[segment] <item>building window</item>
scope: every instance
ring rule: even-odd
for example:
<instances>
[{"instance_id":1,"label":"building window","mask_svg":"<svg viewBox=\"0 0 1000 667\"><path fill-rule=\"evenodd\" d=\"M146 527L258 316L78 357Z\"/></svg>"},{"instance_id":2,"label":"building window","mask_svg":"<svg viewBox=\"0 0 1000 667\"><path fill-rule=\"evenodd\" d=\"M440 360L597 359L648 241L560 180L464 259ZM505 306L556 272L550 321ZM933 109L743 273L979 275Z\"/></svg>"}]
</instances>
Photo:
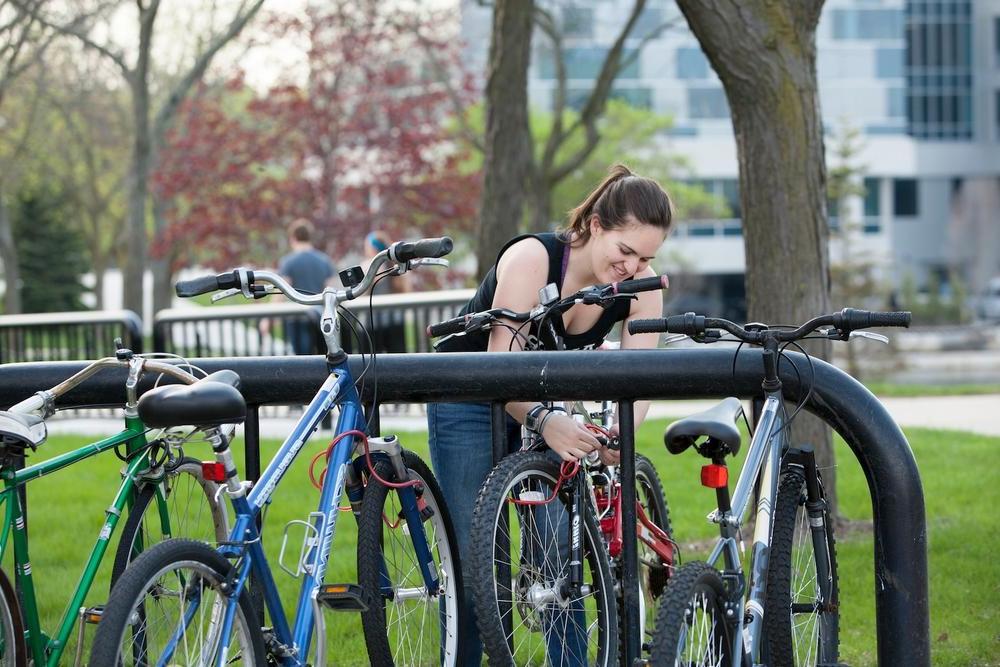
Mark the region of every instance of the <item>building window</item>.
<instances>
[{"instance_id":1,"label":"building window","mask_svg":"<svg viewBox=\"0 0 1000 667\"><path fill-rule=\"evenodd\" d=\"M692 119L722 119L729 118L729 108L722 88L700 88L690 87L688 91L688 117Z\"/></svg>"},{"instance_id":2,"label":"building window","mask_svg":"<svg viewBox=\"0 0 1000 667\"><path fill-rule=\"evenodd\" d=\"M896 9L833 9L833 38L838 40L851 39L871 40L886 39L898 39L902 37L903 31L903 13Z\"/></svg>"},{"instance_id":3,"label":"building window","mask_svg":"<svg viewBox=\"0 0 1000 667\"><path fill-rule=\"evenodd\" d=\"M741 203L739 189L738 180L734 179L723 179L721 182L721 193L724 200L730 210L730 217L735 218L741 218Z\"/></svg>"},{"instance_id":4,"label":"building window","mask_svg":"<svg viewBox=\"0 0 1000 667\"><path fill-rule=\"evenodd\" d=\"M594 20L593 13L593 9L588 7L567 6L562 8L562 32L564 37L585 38L592 38L593 34L593 26Z\"/></svg>"},{"instance_id":5,"label":"building window","mask_svg":"<svg viewBox=\"0 0 1000 667\"><path fill-rule=\"evenodd\" d=\"M652 90L648 88L613 88L608 94L608 98L624 101L633 107L648 109L652 108ZM579 112L585 106L593 91L592 87L567 87L566 92L565 107ZM552 106L554 110L556 90L552 90Z\"/></svg>"},{"instance_id":6,"label":"building window","mask_svg":"<svg viewBox=\"0 0 1000 667\"><path fill-rule=\"evenodd\" d=\"M995 139L1000 142L1000 88L995 93L995 128L996 134Z\"/></svg>"},{"instance_id":7,"label":"building window","mask_svg":"<svg viewBox=\"0 0 1000 667\"><path fill-rule=\"evenodd\" d=\"M708 61L700 48L685 47L677 48L676 55L676 75L678 79L704 79L708 77L709 69Z\"/></svg>"},{"instance_id":8,"label":"building window","mask_svg":"<svg viewBox=\"0 0 1000 667\"><path fill-rule=\"evenodd\" d=\"M593 80L598 77L607 55L607 49L598 47L565 48L563 55L567 79L586 80ZM617 76L618 79L634 79L639 77L639 59L635 57L635 50L623 50L621 57L621 62L631 61L629 65L622 69ZM540 52L539 79L556 79L555 55L550 51Z\"/></svg>"},{"instance_id":9,"label":"building window","mask_svg":"<svg viewBox=\"0 0 1000 667\"><path fill-rule=\"evenodd\" d=\"M971 2L967 0L955 0L928 2L924 0L912 0L906 4L906 44L905 71L907 82L906 114L909 134L920 139L971 139L973 132L972 103L972 41Z\"/></svg>"},{"instance_id":10,"label":"building window","mask_svg":"<svg viewBox=\"0 0 1000 667\"><path fill-rule=\"evenodd\" d=\"M994 37L994 43L995 63L997 67L1000 67L1000 16L994 17L993 27Z\"/></svg>"},{"instance_id":11,"label":"building window","mask_svg":"<svg viewBox=\"0 0 1000 667\"><path fill-rule=\"evenodd\" d=\"M895 217L914 217L918 215L918 182L914 179L894 179L893 184L893 191L894 213Z\"/></svg>"},{"instance_id":12,"label":"building window","mask_svg":"<svg viewBox=\"0 0 1000 667\"><path fill-rule=\"evenodd\" d=\"M886 89L888 113L887 114L889 118L906 118L906 92L905 88L899 87L891 87Z\"/></svg>"},{"instance_id":13,"label":"building window","mask_svg":"<svg viewBox=\"0 0 1000 667\"><path fill-rule=\"evenodd\" d=\"M872 177L867 177L863 179L864 195L864 217L878 217L880 214L880 179Z\"/></svg>"},{"instance_id":14,"label":"building window","mask_svg":"<svg viewBox=\"0 0 1000 667\"><path fill-rule=\"evenodd\" d=\"M905 55L905 49L899 48L878 48L876 51L876 76L881 79L892 78L900 78L904 76L903 68Z\"/></svg>"}]
</instances>

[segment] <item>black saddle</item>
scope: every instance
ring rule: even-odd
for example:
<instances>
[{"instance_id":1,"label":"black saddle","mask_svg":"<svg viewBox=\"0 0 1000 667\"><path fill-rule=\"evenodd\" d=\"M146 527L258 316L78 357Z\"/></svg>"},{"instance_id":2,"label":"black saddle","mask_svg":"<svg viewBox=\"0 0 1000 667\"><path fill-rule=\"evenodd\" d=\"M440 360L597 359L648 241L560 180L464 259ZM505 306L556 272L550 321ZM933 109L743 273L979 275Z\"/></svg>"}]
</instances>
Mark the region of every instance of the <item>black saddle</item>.
<instances>
[{"instance_id":1,"label":"black saddle","mask_svg":"<svg viewBox=\"0 0 1000 667\"><path fill-rule=\"evenodd\" d=\"M143 394L137 403L139 416L146 426L161 428L184 425L204 427L244 422L246 415L246 404L239 390L240 377L232 370L222 370L211 374L190 385L164 385Z\"/></svg>"},{"instance_id":2,"label":"black saddle","mask_svg":"<svg viewBox=\"0 0 1000 667\"><path fill-rule=\"evenodd\" d=\"M741 437L736 421L742 410L740 399L729 397L710 409L684 418L669 425L664 434L664 443L671 454L679 454L696 443L699 438L706 436L723 447L725 453L736 455L740 449Z\"/></svg>"}]
</instances>

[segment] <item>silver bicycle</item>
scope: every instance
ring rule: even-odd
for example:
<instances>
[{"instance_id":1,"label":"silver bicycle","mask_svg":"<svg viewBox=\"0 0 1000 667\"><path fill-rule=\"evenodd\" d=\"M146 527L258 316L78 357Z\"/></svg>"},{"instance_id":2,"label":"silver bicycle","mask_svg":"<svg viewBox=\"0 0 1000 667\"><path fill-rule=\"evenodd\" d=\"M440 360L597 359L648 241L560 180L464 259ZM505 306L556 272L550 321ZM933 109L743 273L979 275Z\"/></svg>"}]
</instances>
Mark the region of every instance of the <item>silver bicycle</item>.
<instances>
[{"instance_id":1,"label":"silver bicycle","mask_svg":"<svg viewBox=\"0 0 1000 667\"><path fill-rule=\"evenodd\" d=\"M817 317L796 328L749 324L743 327L723 319L708 318L690 313L661 319L630 322L629 333L663 332L684 334L703 344L722 340L723 330L739 341L763 347L763 406L735 490L730 498L726 457L737 455L742 441L737 423L743 408L738 398L728 398L709 410L672 423L664 433L666 448L677 455L691 447L712 462L702 468L701 484L716 490L717 507L707 518L719 526L720 537L706 562L690 562L680 567L669 580L657 614L651 658L654 665L821 665L838 663L839 613L837 566L833 531L820 474L810 446L791 447L787 428L805 401L788 415L777 368L784 348L806 338L848 340L856 335L888 341L886 337L861 330L870 327L907 327L911 321L909 312L884 313L845 309L838 313ZM755 490L758 496L748 572L743 571L741 529Z\"/></svg>"}]
</instances>

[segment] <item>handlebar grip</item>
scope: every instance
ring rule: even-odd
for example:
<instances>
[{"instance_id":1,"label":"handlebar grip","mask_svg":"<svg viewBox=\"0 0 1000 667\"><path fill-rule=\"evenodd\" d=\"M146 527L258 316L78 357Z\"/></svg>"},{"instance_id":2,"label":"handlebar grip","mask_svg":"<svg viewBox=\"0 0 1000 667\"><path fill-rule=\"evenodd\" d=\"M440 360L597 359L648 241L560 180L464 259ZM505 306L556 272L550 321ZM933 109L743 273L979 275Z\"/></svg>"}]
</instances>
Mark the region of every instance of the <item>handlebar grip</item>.
<instances>
[{"instance_id":1,"label":"handlebar grip","mask_svg":"<svg viewBox=\"0 0 1000 667\"><path fill-rule=\"evenodd\" d=\"M438 258L450 253L453 247L453 240L449 237L423 239L413 242L397 242L390 247L389 254L390 259L397 262L403 262L418 258Z\"/></svg>"},{"instance_id":2,"label":"handlebar grip","mask_svg":"<svg viewBox=\"0 0 1000 667\"><path fill-rule=\"evenodd\" d=\"M897 312L876 312L849 308L845 308L835 317L835 326L839 329L846 331L876 327L909 327L911 320L911 313L907 311Z\"/></svg>"},{"instance_id":3,"label":"handlebar grip","mask_svg":"<svg viewBox=\"0 0 1000 667\"><path fill-rule=\"evenodd\" d=\"M446 321L429 325L426 330L428 337L438 337L464 331L468 320L468 315L461 315Z\"/></svg>"},{"instance_id":4,"label":"handlebar grip","mask_svg":"<svg viewBox=\"0 0 1000 667\"><path fill-rule=\"evenodd\" d=\"M666 331L666 319L661 318L655 319L641 319L629 321L627 327L629 334L660 333Z\"/></svg>"},{"instance_id":5,"label":"handlebar grip","mask_svg":"<svg viewBox=\"0 0 1000 667\"><path fill-rule=\"evenodd\" d=\"M668 287L668 279L666 275L628 280L612 284L614 293L631 294L640 292L664 289Z\"/></svg>"},{"instance_id":6,"label":"handlebar grip","mask_svg":"<svg viewBox=\"0 0 1000 667\"><path fill-rule=\"evenodd\" d=\"M178 297L191 297L219 290L240 287L239 279L235 271L225 273L200 277L189 280L176 282L175 291Z\"/></svg>"}]
</instances>

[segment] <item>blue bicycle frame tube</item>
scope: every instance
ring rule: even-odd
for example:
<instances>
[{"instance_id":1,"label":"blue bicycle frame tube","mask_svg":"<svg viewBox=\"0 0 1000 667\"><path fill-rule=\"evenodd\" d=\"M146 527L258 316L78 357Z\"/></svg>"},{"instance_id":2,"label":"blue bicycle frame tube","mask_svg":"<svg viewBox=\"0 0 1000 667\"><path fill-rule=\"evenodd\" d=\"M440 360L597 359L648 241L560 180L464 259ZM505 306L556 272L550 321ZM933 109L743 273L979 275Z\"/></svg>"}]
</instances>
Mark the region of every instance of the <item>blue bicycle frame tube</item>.
<instances>
[{"instance_id":1,"label":"blue bicycle frame tube","mask_svg":"<svg viewBox=\"0 0 1000 667\"><path fill-rule=\"evenodd\" d=\"M355 448L355 436L347 436L336 445L331 454L321 493L317 512L322 518L316 517L317 543L306 556L307 565L297 602L294 646L300 649L309 645L313 630L313 600L317 589L324 579L339 512L339 502L343 493L346 468L350 463ZM357 429L364 430L364 420L353 384L346 389L347 399L342 405L335 433L343 433Z\"/></svg>"}]
</instances>

